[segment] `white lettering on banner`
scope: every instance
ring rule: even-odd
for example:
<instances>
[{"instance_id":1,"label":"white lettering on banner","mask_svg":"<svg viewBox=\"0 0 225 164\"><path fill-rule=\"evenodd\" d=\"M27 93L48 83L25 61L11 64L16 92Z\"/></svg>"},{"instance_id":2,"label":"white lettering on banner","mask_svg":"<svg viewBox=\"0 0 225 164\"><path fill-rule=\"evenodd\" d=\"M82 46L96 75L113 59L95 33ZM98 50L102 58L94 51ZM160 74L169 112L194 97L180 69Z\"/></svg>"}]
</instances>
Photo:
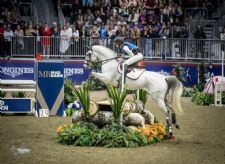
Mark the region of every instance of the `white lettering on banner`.
<instances>
[{"instance_id":1,"label":"white lettering on banner","mask_svg":"<svg viewBox=\"0 0 225 164\"><path fill-rule=\"evenodd\" d=\"M71 76L75 74L83 74L84 72L83 68L64 68L64 76L66 77Z\"/></svg>"},{"instance_id":2,"label":"white lettering on banner","mask_svg":"<svg viewBox=\"0 0 225 164\"><path fill-rule=\"evenodd\" d=\"M33 74L34 72L33 68L27 67L4 67L0 66L0 73L4 74L5 75L11 76L13 78L20 75L27 74Z\"/></svg>"},{"instance_id":3,"label":"white lettering on banner","mask_svg":"<svg viewBox=\"0 0 225 164\"><path fill-rule=\"evenodd\" d=\"M8 106L4 105L4 101L0 100L0 110L2 111L6 111L7 110L8 112Z\"/></svg>"},{"instance_id":4,"label":"white lettering on banner","mask_svg":"<svg viewBox=\"0 0 225 164\"><path fill-rule=\"evenodd\" d=\"M170 74L171 73L166 72L163 70L162 70L157 73L161 74L165 76L169 76Z\"/></svg>"},{"instance_id":5,"label":"white lettering on banner","mask_svg":"<svg viewBox=\"0 0 225 164\"><path fill-rule=\"evenodd\" d=\"M42 77L47 78L47 77L54 78L63 77L63 73L62 75L60 71L38 71L38 77Z\"/></svg>"}]
</instances>

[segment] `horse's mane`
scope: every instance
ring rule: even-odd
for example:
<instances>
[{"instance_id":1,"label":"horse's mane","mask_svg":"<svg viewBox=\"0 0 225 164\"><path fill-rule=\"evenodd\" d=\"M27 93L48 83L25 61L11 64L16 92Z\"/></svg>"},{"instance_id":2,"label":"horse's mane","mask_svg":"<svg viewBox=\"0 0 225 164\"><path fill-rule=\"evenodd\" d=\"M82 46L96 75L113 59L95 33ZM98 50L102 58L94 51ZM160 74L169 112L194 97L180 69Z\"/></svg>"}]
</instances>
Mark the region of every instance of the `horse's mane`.
<instances>
[{"instance_id":1,"label":"horse's mane","mask_svg":"<svg viewBox=\"0 0 225 164\"><path fill-rule=\"evenodd\" d=\"M101 45L94 45L93 47L92 45L92 50L97 53L101 55L106 57L107 55L107 58L112 58L117 57L117 53L109 48L106 47Z\"/></svg>"}]
</instances>

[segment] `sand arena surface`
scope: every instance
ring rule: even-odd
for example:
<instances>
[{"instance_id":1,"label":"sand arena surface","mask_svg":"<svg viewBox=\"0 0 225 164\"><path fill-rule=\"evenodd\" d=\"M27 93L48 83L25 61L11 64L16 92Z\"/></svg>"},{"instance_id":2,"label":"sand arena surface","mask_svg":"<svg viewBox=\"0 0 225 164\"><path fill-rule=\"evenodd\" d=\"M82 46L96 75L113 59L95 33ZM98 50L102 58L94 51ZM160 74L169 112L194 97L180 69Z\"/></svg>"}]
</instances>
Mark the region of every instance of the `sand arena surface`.
<instances>
[{"instance_id":1,"label":"sand arena surface","mask_svg":"<svg viewBox=\"0 0 225 164\"><path fill-rule=\"evenodd\" d=\"M34 163L38 163L42 164L49 163L57 163L61 164L68 163L84 164L88 163L93 164L101 163L108 164L149 164L158 163L156 164L173 163L181 164L185 163L198 164L202 163L207 164L220 164L225 163L225 107L221 108L197 106L191 102L190 98L182 98L182 106L184 111L184 115L177 118L181 126L181 130L175 130L176 139L137 148L109 148L83 147L65 146L57 143L55 139L56 135L56 128L63 123L68 124L72 122L70 117L65 118L61 117L37 118L30 116L19 115L15 116L4 115L0 117L0 164L10 163L25 163L29 164ZM150 97L145 107L151 110L158 120L165 122L165 119L162 112ZM20 155L16 159L11 150L12 146L18 147L22 144L31 150L29 154ZM104 97L107 98L106 93L101 91L102 92L92 92L91 95L92 99L98 100L102 100Z\"/></svg>"}]
</instances>

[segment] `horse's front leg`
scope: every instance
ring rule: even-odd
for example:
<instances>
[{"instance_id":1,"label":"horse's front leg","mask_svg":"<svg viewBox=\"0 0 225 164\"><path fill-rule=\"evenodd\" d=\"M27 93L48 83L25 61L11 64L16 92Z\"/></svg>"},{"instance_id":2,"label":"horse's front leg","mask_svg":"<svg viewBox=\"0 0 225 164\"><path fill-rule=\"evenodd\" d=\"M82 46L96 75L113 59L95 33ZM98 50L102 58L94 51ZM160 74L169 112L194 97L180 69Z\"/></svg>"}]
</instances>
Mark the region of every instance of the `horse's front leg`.
<instances>
[{"instance_id":1,"label":"horse's front leg","mask_svg":"<svg viewBox=\"0 0 225 164\"><path fill-rule=\"evenodd\" d=\"M93 76L106 84L110 83L111 79L112 78L108 75L110 74L102 73L92 72L91 75L93 75Z\"/></svg>"}]
</instances>

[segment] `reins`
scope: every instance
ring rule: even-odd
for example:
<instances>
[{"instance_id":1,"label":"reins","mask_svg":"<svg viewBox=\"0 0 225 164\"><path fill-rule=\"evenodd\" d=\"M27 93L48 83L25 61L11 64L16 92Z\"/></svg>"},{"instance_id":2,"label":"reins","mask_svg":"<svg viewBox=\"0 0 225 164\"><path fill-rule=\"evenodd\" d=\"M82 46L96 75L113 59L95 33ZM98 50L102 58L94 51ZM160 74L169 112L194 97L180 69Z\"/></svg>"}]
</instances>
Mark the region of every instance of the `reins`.
<instances>
[{"instance_id":1,"label":"reins","mask_svg":"<svg viewBox=\"0 0 225 164\"><path fill-rule=\"evenodd\" d=\"M102 64L103 65L111 61L112 60L120 58L117 56L115 57L104 60L96 62L87 61L89 62L93 64L93 65L96 64L97 65L98 64Z\"/></svg>"}]
</instances>

